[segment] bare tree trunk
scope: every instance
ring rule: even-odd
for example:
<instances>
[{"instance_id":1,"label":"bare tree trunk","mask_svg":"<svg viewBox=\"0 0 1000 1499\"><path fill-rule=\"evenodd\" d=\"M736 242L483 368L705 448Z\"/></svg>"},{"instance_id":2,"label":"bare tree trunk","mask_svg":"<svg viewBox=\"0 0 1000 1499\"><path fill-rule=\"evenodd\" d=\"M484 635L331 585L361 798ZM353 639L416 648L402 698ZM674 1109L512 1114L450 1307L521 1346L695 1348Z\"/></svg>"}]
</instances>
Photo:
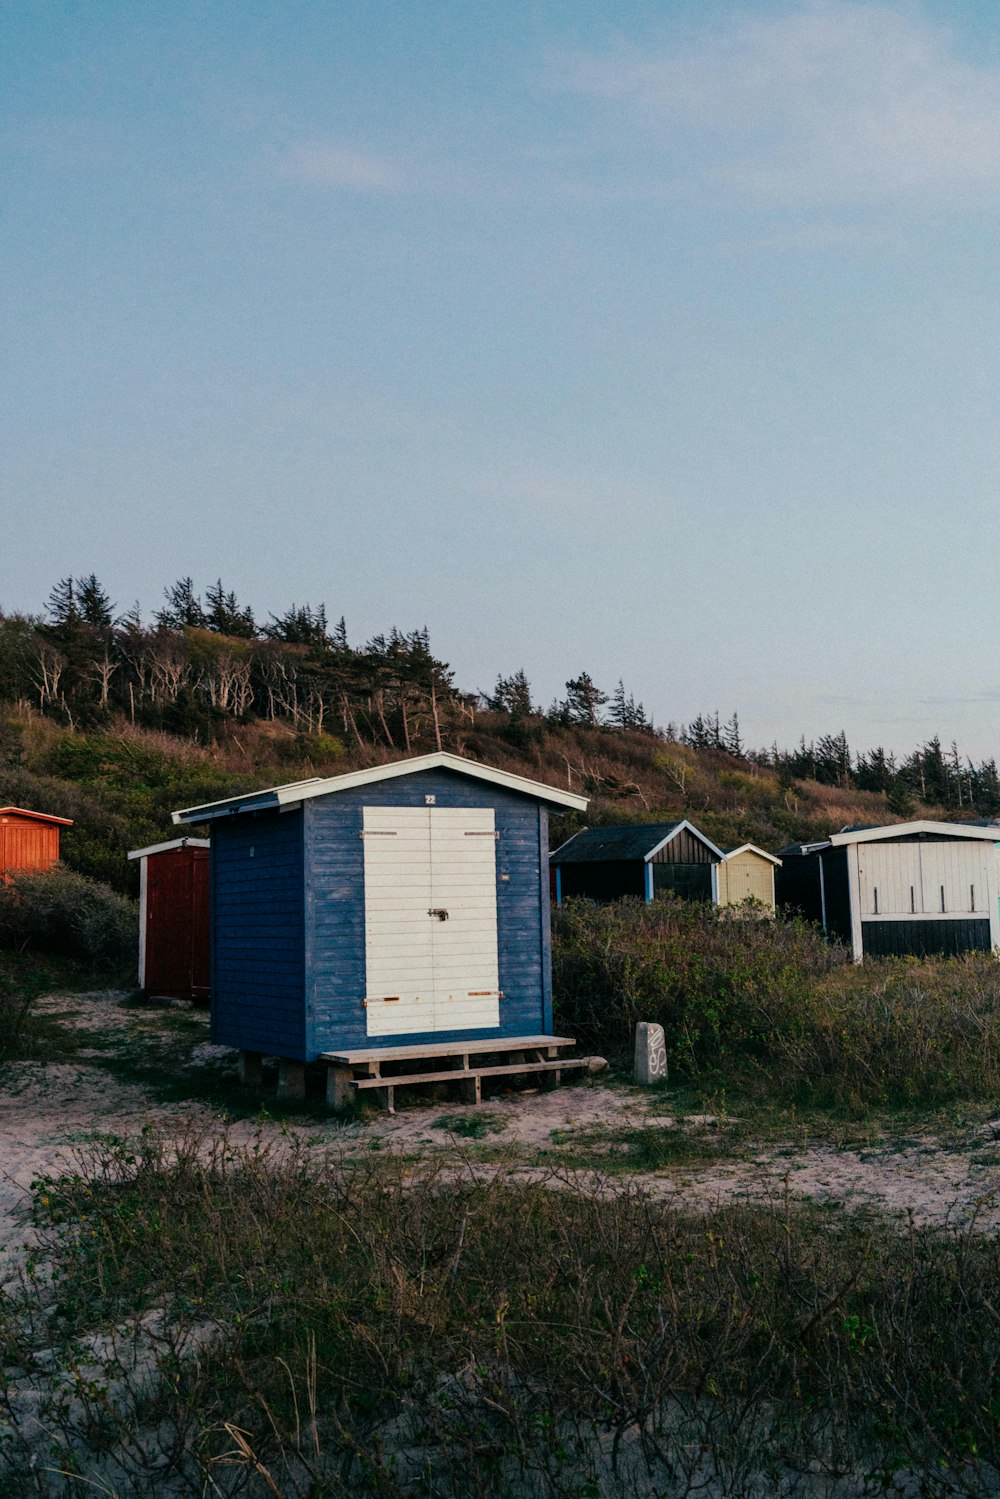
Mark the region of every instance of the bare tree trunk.
<instances>
[{"instance_id":1,"label":"bare tree trunk","mask_svg":"<svg viewBox=\"0 0 1000 1499\"><path fill-rule=\"evenodd\" d=\"M383 693L380 690L375 696L375 701L379 718L388 743L390 747L395 748L395 744L387 723L384 711Z\"/></svg>"},{"instance_id":2,"label":"bare tree trunk","mask_svg":"<svg viewBox=\"0 0 1000 1499\"><path fill-rule=\"evenodd\" d=\"M435 686L432 682L431 689L431 706L435 732L436 745L438 752L442 752L442 741Z\"/></svg>"}]
</instances>

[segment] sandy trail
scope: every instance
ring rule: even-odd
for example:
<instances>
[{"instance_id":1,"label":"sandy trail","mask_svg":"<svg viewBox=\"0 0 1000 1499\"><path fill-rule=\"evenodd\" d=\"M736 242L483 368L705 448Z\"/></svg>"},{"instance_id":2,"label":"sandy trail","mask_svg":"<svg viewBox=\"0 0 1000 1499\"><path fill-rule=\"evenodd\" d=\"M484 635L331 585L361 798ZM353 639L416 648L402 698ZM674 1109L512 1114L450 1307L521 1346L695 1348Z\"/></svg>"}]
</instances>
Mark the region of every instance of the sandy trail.
<instances>
[{"instance_id":1,"label":"sandy trail","mask_svg":"<svg viewBox=\"0 0 1000 1499\"><path fill-rule=\"evenodd\" d=\"M776 1200L786 1189L792 1197L877 1211L903 1220L910 1213L916 1223L966 1223L975 1213L982 1227L1000 1227L1000 1120L980 1126L964 1140L941 1141L932 1136L882 1141L864 1149L838 1149L827 1143L748 1146L745 1140L727 1157L723 1124L716 1151L704 1161L647 1173L617 1170L564 1172L613 1192L625 1180L658 1200L703 1209L732 1200ZM278 1139L281 1125L227 1122L198 1100L161 1105L141 1082L120 1082L101 1065L102 1045L94 1045L72 1062L12 1064L0 1079L0 1284L13 1272L32 1236L28 1214L31 1182L72 1168L77 1151L101 1134L130 1135L149 1125L170 1139L196 1128L249 1139L258 1128ZM549 1091L532 1091L487 1100L475 1114L490 1125L483 1144L502 1148L511 1165L534 1174L564 1170L559 1155L579 1137L599 1142L603 1134L668 1125L664 1096L594 1081ZM436 1101L346 1126L332 1119L297 1119L292 1128L307 1147L352 1155L377 1147L411 1155L454 1154L473 1164L483 1147L454 1133L454 1122L469 1117L460 1104ZM121 994L105 993L44 1001L51 1013L71 1013L73 1026L127 1043L154 1034L163 1021L156 1011L123 1007ZM200 1041L187 1054L195 1064L235 1065L234 1055Z\"/></svg>"}]
</instances>

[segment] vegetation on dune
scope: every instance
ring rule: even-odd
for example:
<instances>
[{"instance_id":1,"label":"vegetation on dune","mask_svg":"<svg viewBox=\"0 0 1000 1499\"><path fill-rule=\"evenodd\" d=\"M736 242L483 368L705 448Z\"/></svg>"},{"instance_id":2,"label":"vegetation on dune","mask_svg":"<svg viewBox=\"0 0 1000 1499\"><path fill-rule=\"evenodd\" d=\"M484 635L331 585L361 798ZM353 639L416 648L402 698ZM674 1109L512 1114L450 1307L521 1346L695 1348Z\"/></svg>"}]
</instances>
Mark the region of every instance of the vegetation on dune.
<instances>
[{"instance_id":1,"label":"vegetation on dune","mask_svg":"<svg viewBox=\"0 0 1000 1499\"><path fill-rule=\"evenodd\" d=\"M570 900L555 914L553 951L557 1023L587 1046L625 1060L636 1020L657 1021L665 1027L672 1068L705 1090L720 1089L792 1103L861 1110L884 1105L941 1105L955 1098L989 1100L1000 1094L1000 966L991 954L972 954L954 960L886 960L855 967L842 947L827 942L815 926L793 920L739 919L710 907L660 896L650 907L631 900L608 906Z\"/></svg>"},{"instance_id":2,"label":"vegetation on dune","mask_svg":"<svg viewBox=\"0 0 1000 1499\"><path fill-rule=\"evenodd\" d=\"M70 957L98 972L122 982L134 978L138 938L138 913L135 903L106 886L59 865L43 871L19 872L0 882L0 945L22 953L28 949Z\"/></svg>"},{"instance_id":3,"label":"vegetation on dune","mask_svg":"<svg viewBox=\"0 0 1000 1499\"><path fill-rule=\"evenodd\" d=\"M794 839L820 837L850 821L884 821L928 809L951 816L994 816L1000 809L1000 780L993 760L975 766L934 739L898 762L882 749L853 756L842 734L828 734L792 750L747 748L736 714L723 724L716 712L654 731L645 708L622 683L606 694L586 670L568 679L564 697L543 711L523 670L499 677L491 692L460 689L448 664L433 652L426 630L391 631L352 645L343 620L331 626L323 606L294 605L262 624L219 581L200 597L189 578L172 585L151 624L143 621L137 606L120 615L94 575L59 582L42 616L0 615L0 801L37 807L75 819L62 844L71 868L133 893L136 870L124 862L126 850L171 835L170 810L275 783L365 766L441 747L588 795L588 823L689 817L721 844L751 840L771 849ZM579 817L554 820L556 841L580 826Z\"/></svg>"},{"instance_id":4,"label":"vegetation on dune","mask_svg":"<svg viewBox=\"0 0 1000 1499\"><path fill-rule=\"evenodd\" d=\"M380 1161L343 1168L309 1161L292 1143L237 1147L193 1137L168 1148L149 1138L99 1146L71 1178L38 1184L39 1268L0 1301L0 1336L7 1349L0 1399L8 1421L0 1457L9 1493L31 1472L34 1494L62 1493L57 1467L109 1492L296 1494L448 1495L689 1493L796 1492L818 1470L853 1477L919 1474L925 1495L983 1492L1000 1477L1000 1429L996 1401L998 1243L969 1232L912 1229L908 1236L846 1215L837 1220L783 1203L723 1208L704 1216L669 1212L632 1193L518 1181L503 1168L456 1183ZM24 1430L26 1409L45 1428L57 1459L46 1472Z\"/></svg>"}]
</instances>

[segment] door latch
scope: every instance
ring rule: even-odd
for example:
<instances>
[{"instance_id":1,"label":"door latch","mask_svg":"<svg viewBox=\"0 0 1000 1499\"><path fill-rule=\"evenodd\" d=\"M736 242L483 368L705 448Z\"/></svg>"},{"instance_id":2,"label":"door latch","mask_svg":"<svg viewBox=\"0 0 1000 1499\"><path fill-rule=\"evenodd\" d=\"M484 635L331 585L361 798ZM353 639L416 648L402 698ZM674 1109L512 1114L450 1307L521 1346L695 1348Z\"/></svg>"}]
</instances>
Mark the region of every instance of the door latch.
<instances>
[{"instance_id":1,"label":"door latch","mask_svg":"<svg viewBox=\"0 0 1000 1499\"><path fill-rule=\"evenodd\" d=\"M428 910L428 916L436 917L442 922L448 919L449 913L447 909L441 908L433 908Z\"/></svg>"}]
</instances>

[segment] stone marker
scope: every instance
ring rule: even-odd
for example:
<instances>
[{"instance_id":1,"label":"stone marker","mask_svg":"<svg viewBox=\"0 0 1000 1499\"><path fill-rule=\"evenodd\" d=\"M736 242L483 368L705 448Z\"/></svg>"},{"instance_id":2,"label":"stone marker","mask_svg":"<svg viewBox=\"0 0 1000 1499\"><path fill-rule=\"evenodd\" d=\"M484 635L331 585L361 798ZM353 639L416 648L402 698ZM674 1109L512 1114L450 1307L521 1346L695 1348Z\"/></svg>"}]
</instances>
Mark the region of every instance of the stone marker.
<instances>
[{"instance_id":1,"label":"stone marker","mask_svg":"<svg viewBox=\"0 0 1000 1499\"><path fill-rule=\"evenodd\" d=\"M636 1024L634 1062L634 1079L637 1083L649 1085L665 1081L667 1077L667 1059L663 1026L656 1023L640 1022Z\"/></svg>"}]
</instances>

